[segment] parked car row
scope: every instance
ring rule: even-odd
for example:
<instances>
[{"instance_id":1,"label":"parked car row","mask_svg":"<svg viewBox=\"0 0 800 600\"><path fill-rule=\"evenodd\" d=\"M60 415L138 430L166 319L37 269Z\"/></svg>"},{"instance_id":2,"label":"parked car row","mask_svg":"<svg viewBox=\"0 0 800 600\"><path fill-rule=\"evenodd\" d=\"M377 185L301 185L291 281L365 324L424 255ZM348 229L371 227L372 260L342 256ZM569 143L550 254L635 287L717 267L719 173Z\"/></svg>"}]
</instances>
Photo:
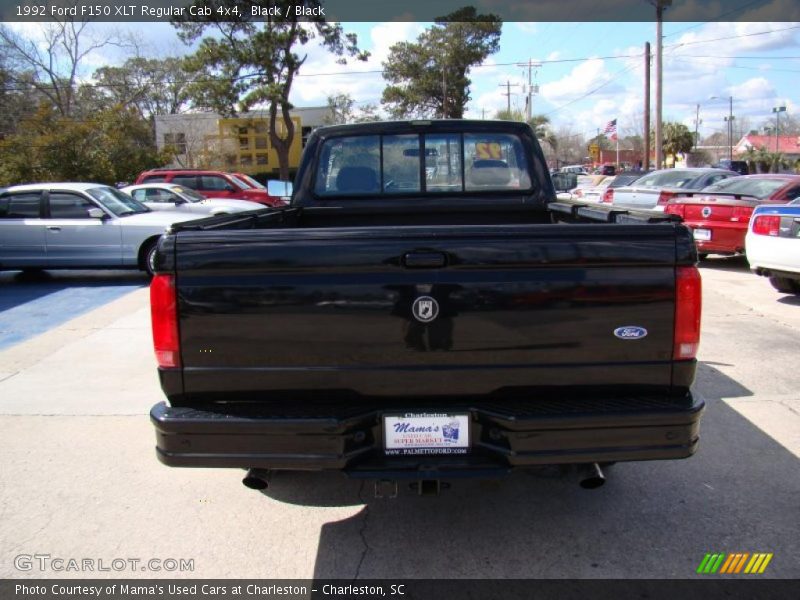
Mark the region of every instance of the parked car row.
<instances>
[{"instance_id":1,"label":"parked car row","mask_svg":"<svg viewBox=\"0 0 800 600\"><path fill-rule=\"evenodd\" d=\"M192 189L207 198L220 198L252 201L271 207L282 207L285 203L282 198L270 195L263 185L249 177L240 173L236 174L213 170L191 169L161 168L146 171L140 174L134 184L169 183Z\"/></svg>"},{"instance_id":2,"label":"parked car row","mask_svg":"<svg viewBox=\"0 0 800 600\"><path fill-rule=\"evenodd\" d=\"M96 183L45 183L14 186L0 190L0 269L119 268L138 268L152 274L156 245L161 234L174 223L214 215L237 213L285 205L285 197L270 194L264 186L246 176L213 171L170 169L158 169L141 173L136 184L119 189Z\"/></svg>"},{"instance_id":3,"label":"parked car row","mask_svg":"<svg viewBox=\"0 0 800 600\"><path fill-rule=\"evenodd\" d=\"M666 169L645 174L627 173L605 178L600 177L578 176L576 188L558 195L559 199L571 199L609 204L616 208L661 211L679 216L692 229L700 260L711 254L733 255L745 254L754 272L768 277L775 288L784 293L800 293L800 176L788 174L768 174L740 175L741 165L729 162L730 170L718 168Z\"/></svg>"},{"instance_id":4,"label":"parked car row","mask_svg":"<svg viewBox=\"0 0 800 600\"><path fill-rule=\"evenodd\" d=\"M699 254L703 258L711 253L731 255L745 253L745 235L754 210L762 204L785 204L800 197L800 176L777 174L739 176L721 181L698 192L685 192L672 198L665 208L665 212L679 215L692 230Z\"/></svg>"}]
</instances>

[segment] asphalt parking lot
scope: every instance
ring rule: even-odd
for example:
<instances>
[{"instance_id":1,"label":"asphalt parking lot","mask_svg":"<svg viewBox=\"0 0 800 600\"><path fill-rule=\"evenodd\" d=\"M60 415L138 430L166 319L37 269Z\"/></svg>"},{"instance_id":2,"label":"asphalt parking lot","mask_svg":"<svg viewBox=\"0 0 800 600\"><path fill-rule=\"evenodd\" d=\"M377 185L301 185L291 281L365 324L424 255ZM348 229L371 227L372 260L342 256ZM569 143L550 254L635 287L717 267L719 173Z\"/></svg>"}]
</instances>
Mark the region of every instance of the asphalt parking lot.
<instances>
[{"instance_id":1,"label":"asphalt parking lot","mask_svg":"<svg viewBox=\"0 0 800 600\"><path fill-rule=\"evenodd\" d=\"M0 577L68 577L437 578L691 578L706 552L766 552L775 554L763 577L800 578L800 401L797 358L800 347L800 298L776 293L765 279L750 274L743 259L713 259L703 264L704 315L697 388L708 402L698 454L686 461L619 464L609 470L606 486L592 492L579 488L574 478L551 471L519 473L500 481L457 481L439 497L418 497L403 487L399 499L374 499L370 485L326 474L279 474L264 494L243 488L240 471L169 469L156 461L148 409L162 399L151 349L146 279L134 274L58 275L57 280L77 308L80 298L94 299L97 308L51 317L35 331L32 324L53 307L32 305L46 297L12 274L2 274L0 314L0 371L1 476L0 495ZM21 571L16 556L36 554L69 559L193 559L194 571L53 572L35 567ZM27 311L30 326L11 333L8 311Z\"/></svg>"}]
</instances>

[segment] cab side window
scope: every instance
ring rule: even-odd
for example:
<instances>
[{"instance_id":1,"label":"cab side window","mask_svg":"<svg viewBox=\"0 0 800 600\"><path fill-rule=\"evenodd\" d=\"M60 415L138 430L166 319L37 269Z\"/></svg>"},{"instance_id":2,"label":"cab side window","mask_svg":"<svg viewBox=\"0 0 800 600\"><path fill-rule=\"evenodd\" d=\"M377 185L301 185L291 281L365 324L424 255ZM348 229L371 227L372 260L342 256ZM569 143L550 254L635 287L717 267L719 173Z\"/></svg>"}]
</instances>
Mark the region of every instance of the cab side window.
<instances>
[{"instance_id":1,"label":"cab side window","mask_svg":"<svg viewBox=\"0 0 800 600\"><path fill-rule=\"evenodd\" d=\"M24 192L15 194L8 194L0 198L0 218L6 219L19 218L40 218L40 192Z\"/></svg>"},{"instance_id":2,"label":"cab side window","mask_svg":"<svg viewBox=\"0 0 800 600\"><path fill-rule=\"evenodd\" d=\"M148 202L161 203L170 203L175 201L175 196L169 192L165 190L158 188L150 188L145 190L146 192L146 200L144 200Z\"/></svg>"},{"instance_id":3,"label":"cab side window","mask_svg":"<svg viewBox=\"0 0 800 600\"><path fill-rule=\"evenodd\" d=\"M49 196L50 218L57 219L84 219L89 218L88 210L97 206L88 199L77 194L58 192L51 192Z\"/></svg>"},{"instance_id":4,"label":"cab side window","mask_svg":"<svg viewBox=\"0 0 800 600\"><path fill-rule=\"evenodd\" d=\"M204 189L198 185L198 180L199 178L195 176L177 175L172 178L171 183L177 185L179 185L193 189Z\"/></svg>"},{"instance_id":5,"label":"cab side window","mask_svg":"<svg viewBox=\"0 0 800 600\"><path fill-rule=\"evenodd\" d=\"M236 191L232 189L234 186L222 177L218 176L201 176L199 189L207 191ZM175 180L173 180L174 183L179 183Z\"/></svg>"}]
</instances>

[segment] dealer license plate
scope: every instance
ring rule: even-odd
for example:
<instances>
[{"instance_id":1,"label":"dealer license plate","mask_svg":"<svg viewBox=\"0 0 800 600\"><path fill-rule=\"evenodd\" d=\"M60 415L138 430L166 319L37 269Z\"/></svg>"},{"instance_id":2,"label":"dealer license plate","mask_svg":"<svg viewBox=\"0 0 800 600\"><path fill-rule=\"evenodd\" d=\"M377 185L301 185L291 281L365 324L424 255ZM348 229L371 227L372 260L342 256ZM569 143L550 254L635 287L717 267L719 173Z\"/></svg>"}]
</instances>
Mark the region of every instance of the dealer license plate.
<instances>
[{"instance_id":1,"label":"dealer license plate","mask_svg":"<svg viewBox=\"0 0 800 600\"><path fill-rule=\"evenodd\" d=\"M693 229L693 235L695 240L706 241L710 241L712 236L710 235L712 234L711 230L705 229Z\"/></svg>"},{"instance_id":2,"label":"dealer license plate","mask_svg":"<svg viewBox=\"0 0 800 600\"><path fill-rule=\"evenodd\" d=\"M406 413L398 414L384 415L384 447L386 455L420 455L465 454L469 451L469 415L464 413Z\"/></svg>"}]
</instances>

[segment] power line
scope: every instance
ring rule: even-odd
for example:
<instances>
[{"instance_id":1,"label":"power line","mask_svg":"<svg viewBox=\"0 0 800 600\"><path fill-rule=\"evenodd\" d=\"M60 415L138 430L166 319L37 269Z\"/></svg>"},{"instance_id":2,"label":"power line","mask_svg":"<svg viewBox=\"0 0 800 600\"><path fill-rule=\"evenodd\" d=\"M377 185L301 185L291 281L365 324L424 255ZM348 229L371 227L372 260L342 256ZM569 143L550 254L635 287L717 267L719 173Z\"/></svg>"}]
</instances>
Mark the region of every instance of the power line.
<instances>
[{"instance_id":1,"label":"power line","mask_svg":"<svg viewBox=\"0 0 800 600\"><path fill-rule=\"evenodd\" d=\"M705 21L663 36L665 38L670 37L701 26L715 22L720 22L722 18L743 10L755 4L759 4L764 0L753 0L753 1L718 15L715 19L709 21Z\"/></svg>"},{"instance_id":2,"label":"power line","mask_svg":"<svg viewBox=\"0 0 800 600\"><path fill-rule=\"evenodd\" d=\"M632 70L640 65L634 64L612 74L608 81L590 90L584 94L544 114L546 116L553 114L591 95L614 81L616 77Z\"/></svg>"},{"instance_id":3,"label":"power line","mask_svg":"<svg viewBox=\"0 0 800 600\"><path fill-rule=\"evenodd\" d=\"M708 43L720 41L765 35L789 30L800 29L800 26L792 26L788 27L766 31L750 33L711 39L690 41L691 42L684 42L666 45L663 47L668 48L674 48L692 45Z\"/></svg>"}]
</instances>

